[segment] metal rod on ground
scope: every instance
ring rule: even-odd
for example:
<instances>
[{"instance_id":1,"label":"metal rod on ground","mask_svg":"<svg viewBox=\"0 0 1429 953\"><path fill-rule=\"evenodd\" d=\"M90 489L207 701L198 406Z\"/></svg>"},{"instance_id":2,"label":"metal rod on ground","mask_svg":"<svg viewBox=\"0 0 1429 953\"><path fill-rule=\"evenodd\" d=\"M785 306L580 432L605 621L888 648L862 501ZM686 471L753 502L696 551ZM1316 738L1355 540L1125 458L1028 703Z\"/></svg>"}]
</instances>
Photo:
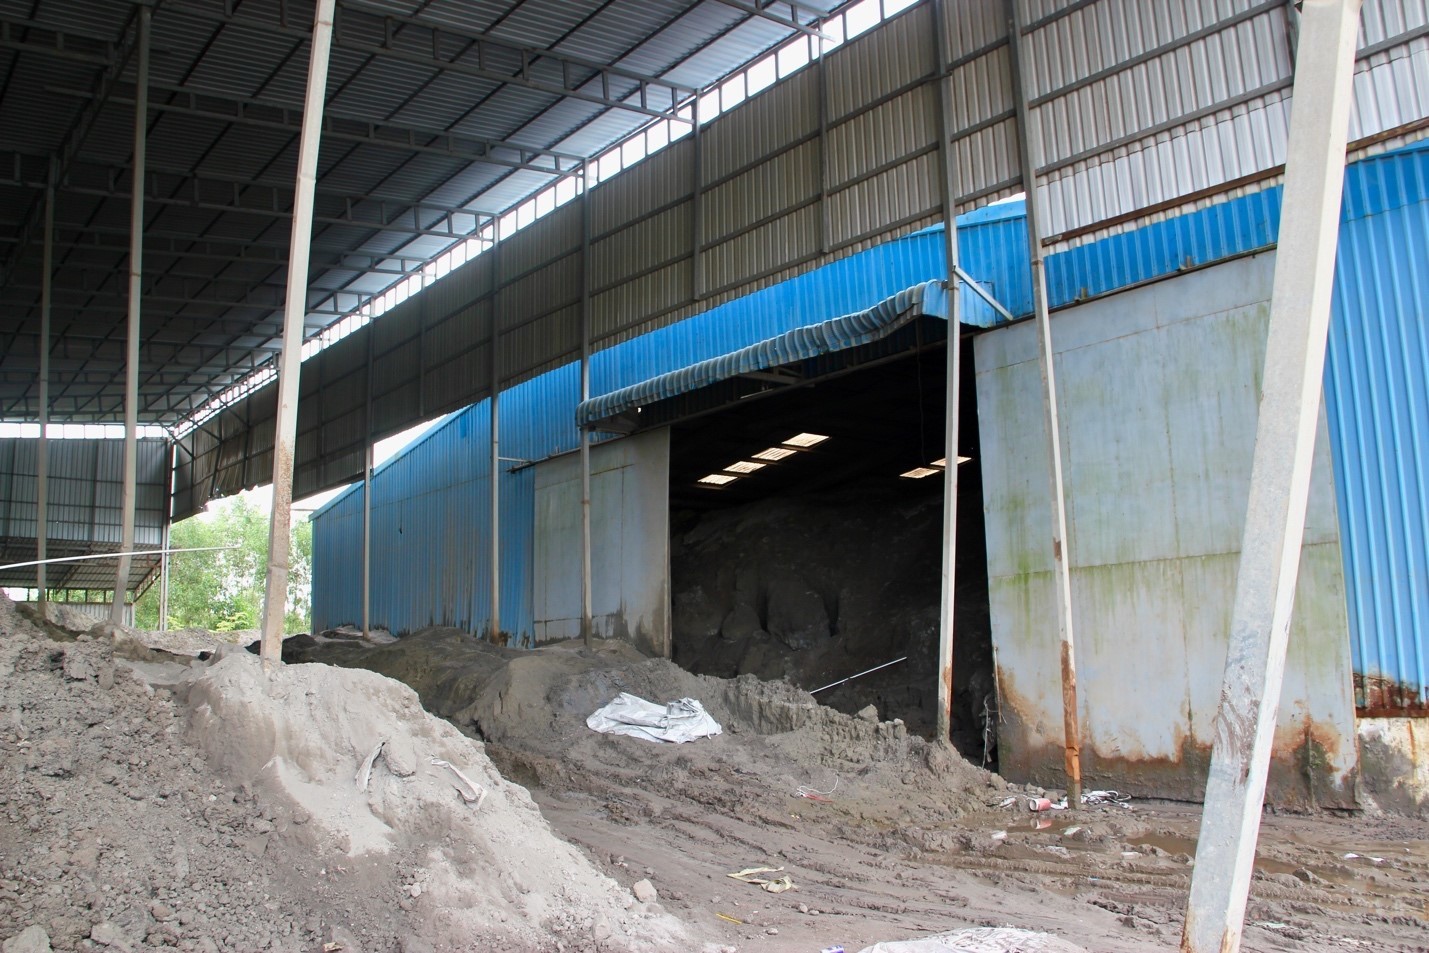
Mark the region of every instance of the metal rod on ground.
<instances>
[{"instance_id":1,"label":"metal rod on ground","mask_svg":"<svg viewBox=\"0 0 1429 953\"><path fill-rule=\"evenodd\" d=\"M1300 559L1321 398L1322 379L1333 286L1360 0L1306 0L1302 7L1281 216L1255 446L1222 691L1215 726L1211 763L1181 947L1185 953L1236 953L1240 944L1281 694L1289 630Z\"/></svg>"},{"instance_id":2,"label":"metal rod on ground","mask_svg":"<svg viewBox=\"0 0 1429 953\"><path fill-rule=\"evenodd\" d=\"M50 368L49 364L53 258L55 188L56 165L53 159L50 163L46 187L42 260L41 327L39 342L39 436L37 450L36 514L37 600L42 618L47 618L47 581L46 566L48 534L48 421Z\"/></svg>"},{"instance_id":3,"label":"metal rod on ground","mask_svg":"<svg viewBox=\"0 0 1429 953\"><path fill-rule=\"evenodd\" d=\"M1009 52L1014 88L1022 181L1025 194L1032 289L1050 469L1051 536L1056 614L1059 636L1063 710L1064 756L1068 806L1079 807L1081 791L1080 735L1071 586L1059 413L1055 369L1041 242L1042 224L1030 130L1027 87L1021 71L1022 35L1015 0L1006 0Z\"/></svg>"},{"instance_id":4,"label":"metal rod on ground","mask_svg":"<svg viewBox=\"0 0 1429 953\"><path fill-rule=\"evenodd\" d=\"M119 558L123 556L131 556L199 552L227 551L239 548L238 544L216 547L202 547L171 549L155 549L133 550L126 553L112 553L90 554L80 556L58 557L45 559L45 565L93 560ZM37 560L0 565L0 571L40 565Z\"/></svg>"},{"instance_id":5,"label":"metal rod on ground","mask_svg":"<svg viewBox=\"0 0 1429 953\"><path fill-rule=\"evenodd\" d=\"M908 656L904 656L865 670L840 680L809 691L811 695L842 685L871 673L891 666L906 661Z\"/></svg>"},{"instance_id":6,"label":"metal rod on ground","mask_svg":"<svg viewBox=\"0 0 1429 953\"><path fill-rule=\"evenodd\" d=\"M317 0L298 157L284 316L284 331L279 373L272 485L273 494L260 654L266 672L280 660L286 607L291 533L291 514L302 345L311 244L317 164L334 15L335 0Z\"/></svg>"},{"instance_id":7,"label":"metal rod on ground","mask_svg":"<svg viewBox=\"0 0 1429 953\"><path fill-rule=\"evenodd\" d=\"M133 120L133 160L131 202L128 290L128 311L125 374L124 435L121 505L121 551L131 551L135 544L135 511L137 495L137 428L144 215L151 9L140 5L137 25L136 99ZM117 567L111 622L123 624L130 569L129 557L121 557Z\"/></svg>"},{"instance_id":8,"label":"metal rod on ground","mask_svg":"<svg viewBox=\"0 0 1429 953\"><path fill-rule=\"evenodd\" d=\"M959 293L961 270L958 265L959 254L956 221L956 192L950 143L954 122L947 78L940 78L938 82L940 125L941 196L945 229L944 241L947 301L946 387L945 391L943 534L937 698L936 737L943 742L950 742L955 632L958 478L961 376L961 347ZM947 63L946 40L947 0L938 0L934 8L936 25L933 32L940 77Z\"/></svg>"},{"instance_id":9,"label":"metal rod on ground","mask_svg":"<svg viewBox=\"0 0 1429 953\"><path fill-rule=\"evenodd\" d=\"M587 649L591 646L593 637L593 590L592 573L590 432L586 427L580 426L581 514L581 635ZM589 162L582 163L581 229L581 311L580 401L585 402L590 396L590 282L589 251L590 235Z\"/></svg>"}]
</instances>

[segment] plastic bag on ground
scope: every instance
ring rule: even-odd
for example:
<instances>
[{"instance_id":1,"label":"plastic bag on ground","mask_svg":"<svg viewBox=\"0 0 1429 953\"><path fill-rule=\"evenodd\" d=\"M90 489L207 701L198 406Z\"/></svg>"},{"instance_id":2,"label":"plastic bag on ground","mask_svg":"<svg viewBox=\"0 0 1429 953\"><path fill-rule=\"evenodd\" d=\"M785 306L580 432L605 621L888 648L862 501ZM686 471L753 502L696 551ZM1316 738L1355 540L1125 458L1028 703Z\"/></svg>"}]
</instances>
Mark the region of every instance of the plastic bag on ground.
<instances>
[{"instance_id":1,"label":"plastic bag on ground","mask_svg":"<svg viewBox=\"0 0 1429 953\"><path fill-rule=\"evenodd\" d=\"M1003 927L965 929L914 940L881 942L864 949L860 953L1087 953L1083 948L1045 933Z\"/></svg>"},{"instance_id":2,"label":"plastic bag on ground","mask_svg":"<svg viewBox=\"0 0 1429 953\"><path fill-rule=\"evenodd\" d=\"M722 733L722 728L705 710L699 700L683 698L661 706L630 694L622 692L613 700L590 715L587 720L588 727L597 732L619 734L655 741L682 743Z\"/></svg>"}]
</instances>

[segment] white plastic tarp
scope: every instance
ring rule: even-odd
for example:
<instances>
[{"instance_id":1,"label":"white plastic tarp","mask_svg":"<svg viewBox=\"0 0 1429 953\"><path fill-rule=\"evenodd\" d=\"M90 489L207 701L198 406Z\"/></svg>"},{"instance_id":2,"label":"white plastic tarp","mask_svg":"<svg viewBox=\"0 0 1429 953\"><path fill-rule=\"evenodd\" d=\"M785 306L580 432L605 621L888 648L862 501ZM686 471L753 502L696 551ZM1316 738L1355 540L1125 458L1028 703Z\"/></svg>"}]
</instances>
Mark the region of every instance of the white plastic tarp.
<instances>
[{"instance_id":1,"label":"white plastic tarp","mask_svg":"<svg viewBox=\"0 0 1429 953\"><path fill-rule=\"evenodd\" d=\"M914 940L882 942L866 948L860 953L1085 953L1084 949L1048 934L1006 927L967 929Z\"/></svg>"},{"instance_id":2,"label":"white plastic tarp","mask_svg":"<svg viewBox=\"0 0 1429 953\"><path fill-rule=\"evenodd\" d=\"M699 700L683 698L662 706L622 691L615 699L590 715L587 720L588 727L598 732L627 735L648 740L681 743L720 734L723 729L705 710Z\"/></svg>"}]
</instances>

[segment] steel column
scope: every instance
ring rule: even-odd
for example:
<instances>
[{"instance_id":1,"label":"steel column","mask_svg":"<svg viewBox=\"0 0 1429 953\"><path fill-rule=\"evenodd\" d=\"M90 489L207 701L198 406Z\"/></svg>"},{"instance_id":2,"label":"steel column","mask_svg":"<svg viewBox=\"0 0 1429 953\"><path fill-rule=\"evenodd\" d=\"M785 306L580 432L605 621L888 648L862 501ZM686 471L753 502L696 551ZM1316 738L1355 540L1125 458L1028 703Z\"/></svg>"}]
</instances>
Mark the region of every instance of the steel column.
<instances>
[{"instance_id":1,"label":"steel column","mask_svg":"<svg viewBox=\"0 0 1429 953\"><path fill-rule=\"evenodd\" d=\"M260 654L266 671L280 661L287 592L291 535L291 513L302 344L311 245L318 152L332 35L335 0L318 0L315 13L297 170L284 317L283 347L279 360L279 368L268 560Z\"/></svg>"},{"instance_id":2,"label":"steel column","mask_svg":"<svg viewBox=\"0 0 1429 953\"><path fill-rule=\"evenodd\" d=\"M161 541L160 598L158 627L159 631L168 631L169 583L171 532L173 509L173 497L177 456L177 443L170 443L167 463L169 483L166 494L164 513L164 522Z\"/></svg>"},{"instance_id":3,"label":"steel column","mask_svg":"<svg viewBox=\"0 0 1429 953\"><path fill-rule=\"evenodd\" d=\"M948 14L946 0L934 0L934 39L939 78L937 83L940 111L940 132L939 155L942 168L940 177L945 234L945 285L948 295L948 321L946 355L945 438L942 565L940 614L938 700L936 724L937 738L944 743L950 743L956 596L958 475L961 375L959 286L960 282L959 254L956 222L957 204L952 162L951 138L954 127L952 104L948 89L949 80L943 76L948 61L947 44Z\"/></svg>"},{"instance_id":4,"label":"steel column","mask_svg":"<svg viewBox=\"0 0 1429 953\"><path fill-rule=\"evenodd\" d=\"M365 390L365 457L363 479L362 575L361 586L362 612L362 632L365 639L370 635L370 610L371 510L372 476L374 458L372 416L372 388L374 333L373 325L367 325L367 344Z\"/></svg>"},{"instance_id":5,"label":"steel column","mask_svg":"<svg viewBox=\"0 0 1429 953\"><path fill-rule=\"evenodd\" d=\"M500 243L502 239L498 228L492 250L493 258L491 272L492 296L490 342L490 403L489 407L490 455L489 469L490 473L490 614L488 634L489 641L499 644L501 629L500 602L500 552L499 515L500 497L499 480L500 472L499 431L499 361L498 357L500 300Z\"/></svg>"},{"instance_id":6,"label":"steel column","mask_svg":"<svg viewBox=\"0 0 1429 953\"><path fill-rule=\"evenodd\" d=\"M1007 0L1006 6L1012 81L1014 86L1019 152L1026 203L1031 279L1050 469L1051 536L1056 609L1059 636L1064 728L1064 768L1069 806L1080 806L1081 792L1080 736L1071 584L1059 412L1055 370L1055 361L1048 310L1041 242L1041 213L1028 119L1028 96L1021 70L1022 34L1014 0Z\"/></svg>"},{"instance_id":7,"label":"steel column","mask_svg":"<svg viewBox=\"0 0 1429 953\"><path fill-rule=\"evenodd\" d=\"M581 635L587 648L591 646L593 637L593 606L591 516L591 435L589 429L583 426L580 430L582 595ZM581 324L580 399L583 403L590 397L590 214L588 164L582 165L581 228L581 295L580 318Z\"/></svg>"},{"instance_id":8,"label":"steel column","mask_svg":"<svg viewBox=\"0 0 1429 953\"><path fill-rule=\"evenodd\" d=\"M693 186L692 195L692 251L691 274L692 301L699 302L704 296L702 259L703 245L703 185L702 134L699 103L701 98L697 92L691 101L693 158L692 163Z\"/></svg>"},{"instance_id":9,"label":"steel column","mask_svg":"<svg viewBox=\"0 0 1429 953\"><path fill-rule=\"evenodd\" d=\"M137 471L137 428L144 213L143 185L147 158L146 147L151 18L151 8L141 5L138 10L137 33L136 98L133 120L133 193L131 197L127 336L126 356L125 429L123 456L123 482L121 500L121 552L128 553L134 548ZM114 624L123 624L131 556L122 555L118 562L111 620Z\"/></svg>"},{"instance_id":10,"label":"steel column","mask_svg":"<svg viewBox=\"0 0 1429 953\"><path fill-rule=\"evenodd\" d=\"M158 626L159 631L168 631L169 576L171 529L168 513L166 511L161 541L162 553L160 567L160 596Z\"/></svg>"},{"instance_id":11,"label":"steel column","mask_svg":"<svg viewBox=\"0 0 1429 953\"><path fill-rule=\"evenodd\" d=\"M46 569L48 528L47 509L48 485L48 421L50 369L49 360L51 325L51 292L52 284L55 192L55 164L51 161L45 193L42 259L41 329L39 340L39 436L37 448L36 526L37 572L37 600L41 616L47 619L47 576Z\"/></svg>"},{"instance_id":12,"label":"steel column","mask_svg":"<svg viewBox=\"0 0 1429 953\"><path fill-rule=\"evenodd\" d=\"M1235 953L1239 949L1281 693L1289 629L1299 567L1321 395L1324 358L1330 314L1360 0L1305 0L1302 9L1284 187L1257 432L1224 679L1216 721L1210 770L1181 948L1185 953Z\"/></svg>"}]
</instances>

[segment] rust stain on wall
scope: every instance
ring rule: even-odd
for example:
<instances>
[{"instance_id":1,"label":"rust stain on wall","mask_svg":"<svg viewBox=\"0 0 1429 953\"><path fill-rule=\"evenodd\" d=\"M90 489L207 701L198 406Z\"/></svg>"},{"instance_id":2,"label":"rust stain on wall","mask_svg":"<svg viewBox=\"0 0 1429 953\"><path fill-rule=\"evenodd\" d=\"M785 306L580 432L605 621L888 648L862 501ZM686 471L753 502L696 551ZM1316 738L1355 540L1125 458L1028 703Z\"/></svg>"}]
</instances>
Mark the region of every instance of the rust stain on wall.
<instances>
[{"instance_id":1,"label":"rust stain on wall","mask_svg":"<svg viewBox=\"0 0 1429 953\"><path fill-rule=\"evenodd\" d=\"M1112 789L1135 796L1202 801L1211 758L1211 742L1192 736L1188 726L1176 729L1174 754L1151 754L1135 749L1135 739L1117 738L1115 751L1108 751L1093 734L1083 733L1080 762L1084 789ZM1355 793L1356 771L1341 777L1333 770L1345 745L1356 743L1323 725L1304 718L1276 731L1265 801L1281 809L1306 810L1321 808L1359 809ZM1063 747L1055 741L1063 735L1053 707L1035 703L1015 685L1015 678L1000 666L997 672L1002 723L999 732L1000 772L1011 781L1061 788L1066 786Z\"/></svg>"},{"instance_id":2,"label":"rust stain on wall","mask_svg":"<svg viewBox=\"0 0 1429 953\"><path fill-rule=\"evenodd\" d=\"M1357 713L1360 717L1429 717L1429 702L1424 689L1420 686L1377 675L1365 675L1357 673L1353 676L1354 693Z\"/></svg>"}]
</instances>

